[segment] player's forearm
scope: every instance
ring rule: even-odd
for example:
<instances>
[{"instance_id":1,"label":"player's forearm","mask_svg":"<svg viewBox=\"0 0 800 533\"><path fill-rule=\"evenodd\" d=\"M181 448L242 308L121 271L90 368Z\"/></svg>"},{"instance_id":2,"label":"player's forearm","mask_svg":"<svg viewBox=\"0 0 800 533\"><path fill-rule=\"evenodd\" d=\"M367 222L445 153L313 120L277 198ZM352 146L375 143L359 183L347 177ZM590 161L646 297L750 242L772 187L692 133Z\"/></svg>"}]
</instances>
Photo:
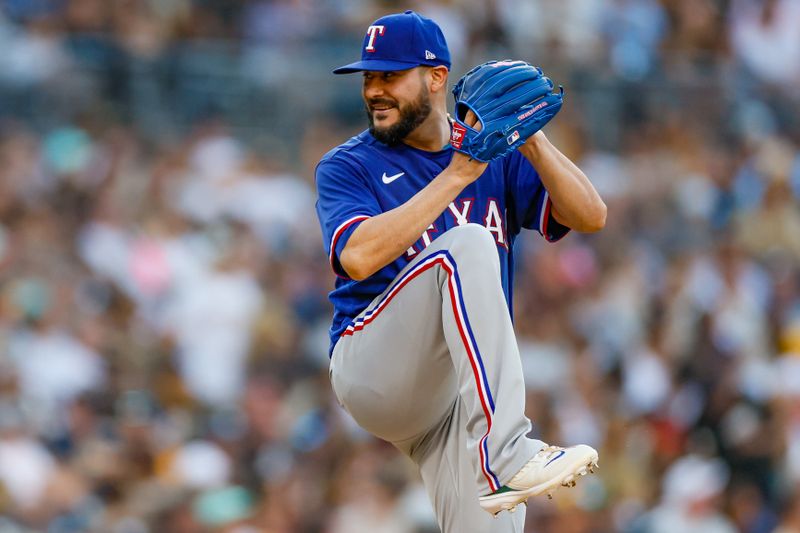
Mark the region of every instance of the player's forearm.
<instances>
[{"instance_id":1,"label":"player's forearm","mask_svg":"<svg viewBox=\"0 0 800 533\"><path fill-rule=\"evenodd\" d=\"M552 215L561 224L580 232L596 232L605 226L607 208L592 184L586 176L574 163L551 144L540 130L519 149L537 171L552 200Z\"/></svg>"},{"instance_id":2,"label":"player's forearm","mask_svg":"<svg viewBox=\"0 0 800 533\"><path fill-rule=\"evenodd\" d=\"M351 278L358 280L366 278L397 259L410 248L458 195L469 182L448 167L426 186L405 203L391 210L372 217L362 222L350 237L339 258L341 265Z\"/></svg>"}]
</instances>

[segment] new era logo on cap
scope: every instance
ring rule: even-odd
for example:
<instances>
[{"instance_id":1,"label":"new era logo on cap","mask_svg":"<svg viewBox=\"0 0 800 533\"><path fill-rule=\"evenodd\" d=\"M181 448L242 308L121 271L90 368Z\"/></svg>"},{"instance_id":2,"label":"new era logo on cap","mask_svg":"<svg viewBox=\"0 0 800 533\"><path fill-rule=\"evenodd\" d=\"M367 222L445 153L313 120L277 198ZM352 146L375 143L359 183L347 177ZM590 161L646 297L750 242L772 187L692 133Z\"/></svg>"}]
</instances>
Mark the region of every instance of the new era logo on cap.
<instances>
[{"instance_id":1,"label":"new era logo on cap","mask_svg":"<svg viewBox=\"0 0 800 533\"><path fill-rule=\"evenodd\" d=\"M434 21L409 10L401 13L384 16L373 22L367 29L363 42L361 60L338 68L332 72L342 74L367 70L372 71L387 71L406 70L421 65L450 67L450 56L444 36L440 28Z\"/></svg>"}]
</instances>

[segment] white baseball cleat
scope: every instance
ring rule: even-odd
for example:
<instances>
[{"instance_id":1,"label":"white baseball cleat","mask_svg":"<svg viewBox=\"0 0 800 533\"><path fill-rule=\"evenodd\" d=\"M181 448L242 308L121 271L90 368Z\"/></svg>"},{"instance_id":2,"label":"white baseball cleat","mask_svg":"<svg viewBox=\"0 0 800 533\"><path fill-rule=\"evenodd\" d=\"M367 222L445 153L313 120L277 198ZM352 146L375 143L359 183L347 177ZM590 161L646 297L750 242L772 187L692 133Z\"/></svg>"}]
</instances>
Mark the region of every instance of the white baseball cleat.
<instances>
[{"instance_id":1,"label":"white baseball cleat","mask_svg":"<svg viewBox=\"0 0 800 533\"><path fill-rule=\"evenodd\" d=\"M598 466L598 452L588 445L579 445L565 448L555 446L547 446L541 450L503 487L490 495L480 497L480 504L483 509L494 515L504 510L514 511L517 505L526 501L529 497L546 493L551 498L551 493L561 486L574 487L578 478L594 471Z\"/></svg>"}]
</instances>

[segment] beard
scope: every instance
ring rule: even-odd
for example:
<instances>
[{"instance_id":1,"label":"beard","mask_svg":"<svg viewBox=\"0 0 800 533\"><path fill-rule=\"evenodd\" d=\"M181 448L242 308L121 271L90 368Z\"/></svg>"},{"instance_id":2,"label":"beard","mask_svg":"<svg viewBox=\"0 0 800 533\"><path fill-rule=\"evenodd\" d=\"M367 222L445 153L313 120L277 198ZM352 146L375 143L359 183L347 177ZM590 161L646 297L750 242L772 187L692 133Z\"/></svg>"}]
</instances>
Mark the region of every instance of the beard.
<instances>
[{"instance_id":1,"label":"beard","mask_svg":"<svg viewBox=\"0 0 800 533\"><path fill-rule=\"evenodd\" d=\"M398 106L399 118L397 122L389 127L381 128L375 127L371 105L383 104L396 105L393 101L382 99L374 99L367 104L366 109L369 125L369 132L378 141L390 146L395 146L401 143L403 139L427 119L432 109L429 93L423 88L415 101L403 106Z\"/></svg>"}]
</instances>

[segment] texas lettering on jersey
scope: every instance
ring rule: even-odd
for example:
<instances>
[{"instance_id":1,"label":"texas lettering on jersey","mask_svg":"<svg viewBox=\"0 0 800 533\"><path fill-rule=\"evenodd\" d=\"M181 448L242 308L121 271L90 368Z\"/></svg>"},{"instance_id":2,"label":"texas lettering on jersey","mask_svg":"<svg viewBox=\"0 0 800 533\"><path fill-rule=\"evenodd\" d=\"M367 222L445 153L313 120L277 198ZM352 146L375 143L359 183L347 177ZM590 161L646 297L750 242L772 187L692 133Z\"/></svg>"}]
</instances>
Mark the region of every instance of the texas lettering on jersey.
<instances>
[{"instance_id":1,"label":"texas lettering on jersey","mask_svg":"<svg viewBox=\"0 0 800 533\"><path fill-rule=\"evenodd\" d=\"M403 205L446 168L452 158L453 150L449 145L439 152L426 152L403 144L390 147L375 140L368 131L364 131L325 155L315 169L318 197L316 206L324 242L331 266L337 277L334 290L329 295L334 307L334 320L330 331L331 349L348 324L377 296L381 294L405 266L416 257L439 236L454 227L470 223L482 224L494 236L501 267L501 282L510 308L514 258L514 240L523 228L538 231L549 241L556 241L569 231L551 218L549 196L535 170L518 151L505 158L490 162L480 178L466 187L405 253L366 279L357 281L350 278L339 262L339 256L353 233L365 220ZM375 35L380 36L380 30L375 29Z\"/></svg>"},{"instance_id":2,"label":"texas lettering on jersey","mask_svg":"<svg viewBox=\"0 0 800 533\"><path fill-rule=\"evenodd\" d=\"M445 211L444 215L452 218L453 224L447 228L464 225L471 222L482 223L494 237L498 245L508 249L508 244L504 222L505 214L501 217L498 202L494 199L489 199L483 211L487 214L479 221L470 219L470 213L475 202L474 198L456 200L461 207L456 207L456 202L450 203ZM442 233L434 221L426 230L415 244L407 250L405 257L410 260L420 252L429 246L433 240L432 234Z\"/></svg>"}]
</instances>

